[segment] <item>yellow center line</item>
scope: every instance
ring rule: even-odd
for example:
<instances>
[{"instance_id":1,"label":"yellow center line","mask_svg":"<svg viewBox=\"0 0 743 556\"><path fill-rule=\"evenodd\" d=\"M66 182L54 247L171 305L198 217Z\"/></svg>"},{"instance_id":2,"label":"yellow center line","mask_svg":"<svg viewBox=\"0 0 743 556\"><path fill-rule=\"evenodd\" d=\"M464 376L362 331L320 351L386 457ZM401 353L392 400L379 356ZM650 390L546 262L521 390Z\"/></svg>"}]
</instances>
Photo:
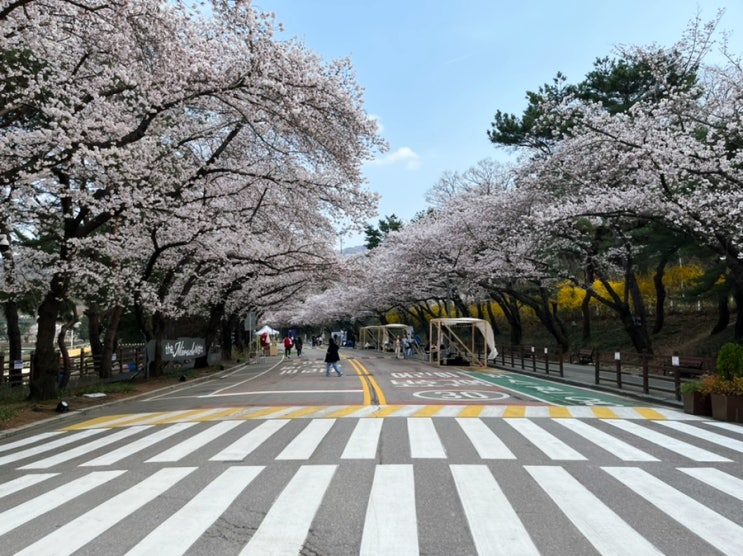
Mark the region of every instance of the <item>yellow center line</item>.
<instances>
[{"instance_id":1,"label":"yellow center line","mask_svg":"<svg viewBox=\"0 0 743 556\"><path fill-rule=\"evenodd\" d=\"M363 367L353 359L347 359L360 379L362 385L363 393L363 405L367 406L371 404L371 394L367 382L362 378L365 373Z\"/></svg>"},{"instance_id":2,"label":"yellow center line","mask_svg":"<svg viewBox=\"0 0 743 556\"><path fill-rule=\"evenodd\" d=\"M367 381L376 394L378 404L382 406L387 404L386 399L380 387L366 367L359 360L349 359L350 362L360 377L364 391L364 405L371 405L371 392L369 392L367 385Z\"/></svg>"}]
</instances>

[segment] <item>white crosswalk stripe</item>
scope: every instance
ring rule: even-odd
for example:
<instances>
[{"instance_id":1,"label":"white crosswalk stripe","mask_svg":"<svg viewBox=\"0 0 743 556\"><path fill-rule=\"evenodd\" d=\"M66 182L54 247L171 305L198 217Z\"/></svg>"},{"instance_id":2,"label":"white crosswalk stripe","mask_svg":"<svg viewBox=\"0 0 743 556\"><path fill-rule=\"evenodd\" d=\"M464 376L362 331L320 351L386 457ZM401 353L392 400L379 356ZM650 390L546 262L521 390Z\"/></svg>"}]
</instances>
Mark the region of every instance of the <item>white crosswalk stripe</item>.
<instances>
[{"instance_id":1,"label":"white crosswalk stripe","mask_svg":"<svg viewBox=\"0 0 743 556\"><path fill-rule=\"evenodd\" d=\"M647 453L586 423L587 422L570 419L558 419L557 422L595 444L599 447L615 455L624 461L658 461L658 459Z\"/></svg>"},{"instance_id":2,"label":"white crosswalk stripe","mask_svg":"<svg viewBox=\"0 0 743 556\"><path fill-rule=\"evenodd\" d=\"M178 555L185 553L188 549L224 511L235 499L259 474L264 469L261 465L247 467L231 467L226 470L178 511L153 531L131 550L127 552L127 556L147 556L156 553L160 556Z\"/></svg>"},{"instance_id":3,"label":"white crosswalk stripe","mask_svg":"<svg viewBox=\"0 0 743 556\"><path fill-rule=\"evenodd\" d=\"M413 465L386 465L376 467L364 524L360 554L371 556L386 554L395 554L400 556L415 555L419 554Z\"/></svg>"},{"instance_id":4,"label":"white crosswalk stripe","mask_svg":"<svg viewBox=\"0 0 743 556\"><path fill-rule=\"evenodd\" d=\"M426 419L408 418L407 423L409 438L411 458L446 458L446 451L437 433L434 425L432 419Z\"/></svg>"},{"instance_id":5,"label":"white crosswalk stripe","mask_svg":"<svg viewBox=\"0 0 743 556\"><path fill-rule=\"evenodd\" d=\"M252 430L223 450L211 458L212 461L240 461L256 449L264 442L275 432L287 424L288 420L273 420L264 422L256 428Z\"/></svg>"},{"instance_id":6,"label":"white crosswalk stripe","mask_svg":"<svg viewBox=\"0 0 743 556\"><path fill-rule=\"evenodd\" d=\"M458 418L457 421L472 443L481 458L486 459L516 459L516 456L506 446L500 438L479 419L468 419Z\"/></svg>"},{"instance_id":7,"label":"white crosswalk stripe","mask_svg":"<svg viewBox=\"0 0 743 556\"><path fill-rule=\"evenodd\" d=\"M505 555L519 554L524 556L539 553L526 529L488 468L482 465L452 465L451 470L459 496L469 523L475 545L480 554Z\"/></svg>"},{"instance_id":8,"label":"white crosswalk stripe","mask_svg":"<svg viewBox=\"0 0 743 556\"><path fill-rule=\"evenodd\" d=\"M549 457L554 460L587 460L584 456L553 435L549 433L532 421L527 419L509 419L504 421L519 432L525 439L529 440L539 449Z\"/></svg>"},{"instance_id":9,"label":"white crosswalk stripe","mask_svg":"<svg viewBox=\"0 0 743 556\"><path fill-rule=\"evenodd\" d=\"M70 500L113 479L125 471L109 471L107 472L94 472L81 478L72 481L4 512L0 513L0 536L66 503Z\"/></svg>"},{"instance_id":10,"label":"white crosswalk stripe","mask_svg":"<svg viewBox=\"0 0 743 556\"><path fill-rule=\"evenodd\" d=\"M165 468L146 478L136 485L61 527L17 554L17 556L58 556L64 554L71 554L135 511L167 490L176 483L195 470L195 468Z\"/></svg>"},{"instance_id":11,"label":"white crosswalk stripe","mask_svg":"<svg viewBox=\"0 0 743 556\"><path fill-rule=\"evenodd\" d=\"M114 526L145 512L130 543L110 553L161 554L212 553L223 553L221 528L230 523L232 553L259 554L335 553L330 547L304 547L309 537L316 543L315 521L335 523L338 502L350 487L353 506L363 505L351 522L356 542L335 551L368 554L415 554L432 551L421 536L422 519L438 515L427 511L432 489L450 513L458 511L467 543L462 553L497 554L535 554L554 551L547 538L569 524L584 544L576 553L651 554L671 551L674 539L656 538L655 528L639 526L633 502L616 503L617 491L641 503L642 511L689 532L697 554L714 548L725 554L743 554L743 485L738 430L722 429L704 421L674 422L665 421L498 418L455 417L445 421L424 417L397 418L360 417L354 425L343 419L281 419L175 423L161 426L138 424L122 429L104 428L31 436L6 450L0 476L0 544L12 539L8 554L67 554L115 540ZM554 524L534 521L534 502L550 506ZM23 533L30 522L48 524L35 540ZM133 470L92 471L90 467L125 463ZM58 509L73 499L75 503L62 512ZM636 438L641 450L628 443ZM718 465L694 466L695 461Z\"/></svg>"},{"instance_id":12,"label":"white crosswalk stripe","mask_svg":"<svg viewBox=\"0 0 743 556\"><path fill-rule=\"evenodd\" d=\"M689 496L673 488L642 469L629 467L603 468L608 473L694 533L702 537L719 550L725 554L743 554L743 527L698 502Z\"/></svg>"},{"instance_id":13,"label":"white crosswalk stripe","mask_svg":"<svg viewBox=\"0 0 743 556\"><path fill-rule=\"evenodd\" d=\"M641 536L619 516L565 470L558 467L527 466L526 469L545 491L567 515L571 521L594 546L600 554L624 555L628 556L658 554L662 554L658 549Z\"/></svg>"},{"instance_id":14,"label":"white crosswalk stripe","mask_svg":"<svg viewBox=\"0 0 743 556\"><path fill-rule=\"evenodd\" d=\"M286 555L294 555L299 554L314 516L322 500L324 494L336 470L336 465L302 466L278 498L249 542L241 552L241 556ZM296 504L299 499L302 504Z\"/></svg>"},{"instance_id":15,"label":"white crosswalk stripe","mask_svg":"<svg viewBox=\"0 0 743 556\"><path fill-rule=\"evenodd\" d=\"M358 422L343 451L340 459L374 459L376 456L378 443L382 428L383 420L379 419L361 418Z\"/></svg>"},{"instance_id":16,"label":"white crosswalk stripe","mask_svg":"<svg viewBox=\"0 0 743 556\"><path fill-rule=\"evenodd\" d=\"M335 421L332 419L321 419L311 421L291 442L277 457L278 460L305 460L310 458L317 447L330 430Z\"/></svg>"}]
</instances>

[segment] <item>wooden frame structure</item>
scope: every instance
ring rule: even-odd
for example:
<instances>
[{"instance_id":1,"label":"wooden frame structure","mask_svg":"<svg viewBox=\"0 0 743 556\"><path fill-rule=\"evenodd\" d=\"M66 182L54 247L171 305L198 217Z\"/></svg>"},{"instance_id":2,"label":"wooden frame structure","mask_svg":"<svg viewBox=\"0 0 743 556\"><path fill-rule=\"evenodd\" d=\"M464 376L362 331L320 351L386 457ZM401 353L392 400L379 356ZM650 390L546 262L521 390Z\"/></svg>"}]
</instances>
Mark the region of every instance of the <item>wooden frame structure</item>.
<instances>
[{"instance_id":1,"label":"wooden frame structure","mask_svg":"<svg viewBox=\"0 0 743 556\"><path fill-rule=\"evenodd\" d=\"M387 345L390 349L394 349L394 345L395 339L402 339L411 335L413 330L412 326L404 324L389 324L387 325L368 326L360 328L360 340L356 343L356 347L363 349L374 349L378 351L384 351Z\"/></svg>"},{"instance_id":2,"label":"wooden frame structure","mask_svg":"<svg viewBox=\"0 0 743 556\"><path fill-rule=\"evenodd\" d=\"M496 358L498 353L495 344L492 326L486 320L471 318L436 318L429 321L429 337L430 343L429 362L436 362L437 366L442 366L442 361L457 360L465 360L469 364L475 364L481 367L485 367L488 361Z\"/></svg>"}]
</instances>

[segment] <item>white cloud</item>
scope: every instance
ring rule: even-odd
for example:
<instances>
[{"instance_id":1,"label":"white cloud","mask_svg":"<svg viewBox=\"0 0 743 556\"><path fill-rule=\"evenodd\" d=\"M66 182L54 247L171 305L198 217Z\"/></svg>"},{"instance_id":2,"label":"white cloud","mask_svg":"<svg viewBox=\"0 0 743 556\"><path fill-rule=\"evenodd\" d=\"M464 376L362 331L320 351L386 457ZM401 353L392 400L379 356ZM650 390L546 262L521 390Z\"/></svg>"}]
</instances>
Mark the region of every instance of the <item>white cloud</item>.
<instances>
[{"instance_id":1,"label":"white cloud","mask_svg":"<svg viewBox=\"0 0 743 556\"><path fill-rule=\"evenodd\" d=\"M389 165L403 164L406 169L417 169L420 165L420 156L408 147L402 147L380 158L375 159L371 164L388 166Z\"/></svg>"},{"instance_id":2,"label":"white cloud","mask_svg":"<svg viewBox=\"0 0 743 556\"><path fill-rule=\"evenodd\" d=\"M369 119L373 121L377 124L377 133L381 135L384 130L380 117L374 114L367 114L368 119Z\"/></svg>"}]
</instances>

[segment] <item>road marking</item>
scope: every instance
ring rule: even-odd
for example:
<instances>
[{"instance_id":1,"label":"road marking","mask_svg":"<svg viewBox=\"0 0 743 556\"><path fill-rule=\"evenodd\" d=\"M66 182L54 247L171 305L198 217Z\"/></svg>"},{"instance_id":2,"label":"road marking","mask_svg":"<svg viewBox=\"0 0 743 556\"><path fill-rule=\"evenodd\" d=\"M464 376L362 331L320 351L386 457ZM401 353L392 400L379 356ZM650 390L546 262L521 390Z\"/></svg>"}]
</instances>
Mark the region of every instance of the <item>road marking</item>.
<instances>
[{"instance_id":1,"label":"road marking","mask_svg":"<svg viewBox=\"0 0 743 556\"><path fill-rule=\"evenodd\" d=\"M93 472L43 494L26 502L0 513L0 536L50 511L70 502L70 500L110 481L124 473L123 469L115 471L109 471Z\"/></svg>"},{"instance_id":2,"label":"road marking","mask_svg":"<svg viewBox=\"0 0 743 556\"><path fill-rule=\"evenodd\" d=\"M68 434L58 439L51 442L47 442L27 449L0 457L0 465L13 462L44 453L89 437L98 434L108 429L89 429L82 431ZM35 440L44 440L36 435Z\"/></svg>"},{"instance_id":3,"label":"road marking","mask_svg":"<svg viewBox=\"0 0 743 556\"><path fill-rule=\"evenodd\" d=\"M659 424L680 432L687 434L724 447L738 452L743 453L743 442L733 439L728 438L722 435L709 431L693 427L687 424L669 421L659 421Z\"/></svg>"},{"instance_id":4,"label":"road marking","mask_svg":"<svg viewBox=\"0 0 743 556\"><path fill-rule=\"evenodd\" d=\"M569 446L528 419L509 419L504 421L517 431L552 460L561 460L580 461L588 459L581 454Z\"/></svg>"},{"instance_id":5,"label":"road marking","mask_svg":"<svg viewBox=\"0 0 743 556\"><path fill-rule=\"evenodd\" d=\"M409 438L410 452L412 458L424 458L439 459L446 458L446 451L437 433L432 420L429 418L407 418L407 425Z\"/></svg>"},{"instance_id":6,"label":"road marking","mask_svg":"<svg viewBox=\"0 0 743 556\"><path fill-rule=\"evenodd\" d=\"M249 466L247 467L230 467L202 490L184 506L154 530L128 552L127 556L159 554L159 556L184 554L222 514L245 488L253 481L264 468L263 466Z\"/></svg>"},{"instance_id":7,"label":"road marking","mask_svg":"<svg viewBox=\"0 0 743 556\"><path fill-rule=\"evenodd\" d=\"M152 426L150 425L140 425L122 429L113 434L92 441L72 449L58 453L54 455L20 467L20 469L43 469L48 468L86 454L148 429Z\"/></svg>"},{"instance_id":8,"label":"road marking","mask_svg":"<svg viewBox=\"0 0 743 556\"><path fill-rule=\"evenodd\" d=\"M240 556L262 556L268 554L299 554L307 537L313 519L322 501L324 495L336 470L337 465L313 465L300 468L274 503L255 533L241 552Z\"/></svg>"},{"instance_id":9,"label":"road marking","mask_svg":"<svg viewBox=\"0 0 743 556\"><path fill-rule=\"evenodd\" d=\"M149 459L145 462L173 462L178 461L200 448L241 424L243 424L243 421L236 421L222 421L189 438L174 446Z\"/></svg>"},{"instance_id":10,"label":"road marking","mask_svg":"<svg viewBox=\"0 0 743 556\"><path fill-rule=\"evenodd\" d=\"M679 470L719 490L724 493L743 501L743 479L732 476L716 468L679 468Z\"/></svg>"},{"instance_id":11,"label":"road marking","mask_svg":"<svg viewBox=\"0 0 743 556\"><path fill-rule=\"evenodd\" d=\"M578 434L596 445L606 451L625 461L659 461L658 459L637 448L598 429L589 425L583 421L570 419L557 419L556 422Z\"/></svg>"},{"instance_id":12,"label":"road marking","mask_svg":"<svg viewBox=\"0 0 743 556\"><path fill-rule=\"evenodd\" d=\"M419 552L415 495L415 485L412 465L381 465L376 467L372 486L369 498L359 554L363 556L393 555L400 556L418 556Z\"/></svg>"},{"instance_id":13,"label":"road marking","mask_svg":"<svg viewBox=\"0 0 743 556\"><path fill-rule=\"evenodd\" d=\"M692 460L702 462L730 462L731 460L703 449L677 439L673 438L632 422L619 420L606 421L612 425L618 428Z\"/></svg>"},{"instance_id":14,"label":"road marking","mask_svg":"<svg viewBox=\"0 0 743 556\"><path fill-rule=\"evenodd\" d=\"M134 454L195 425L197 422L188 422L175 424L159 430L139 440L107 453L99 457L84 463L80 464L81 467L110 465Z\"/></svg>"},{"instance_id":15,"label":"road marking","mask_svg":"<svg viewBox=\"0 0 743 556\"><path fill-rule=\"evenodd\" d=\"M526 529L486 465L449 465L463 507L476 548L478 553L509 556L513 554L526 555L539 553Z\"/></svg>"},{"instance_id":16,"label":"road marking","mask_svg":"<svg viewBox=\"0 0 743 556\"><path fill-rule=\"evenodd\" d=\"M71 554L103 533L146 504L159 496L196 469L195 467L162 469L144 479L133 487L113 497L79 517L67 523L17 554L31 556L58 556L62 554Z\"/></svg>"},{"instance_id":17,"label":"road marking","mask_svg":"<svg viewBox=\"0 0 743 556\"><path fill-rule=\"evenodd\" d=\"M288 423L288 420L269 420L264 422L224 449L214 456L210 458L210 461L240 461L257 448L272 435Z\"/></svg>"},{"instance_id":18,"label":"road marking","mask_svg":"<svg viewBox=\"0 0 743 556\"><path fill-rule=\"evenodd\" d=\"M531 475L561 510L596 549L601 554L624 555L628 556L658 554L662 554L658 549L638 533L618 515L562 468L547 466L525 466L526 471Z\"/></svg>"},{"instance_id":19,"label":"road marking","mask_svg":"<svg viewBox=\"0 0 743 556\"><path fill-rule=\"evenodd\" d=\"M357 423L349 439L341 456L341 459L373 459L376 457L377 449L382 428L383 420L371 418L361 418Z\"/></svg>"},{"instance_id":20,"label":"road marking","mask_svg":"<svg viewBox=\"0 0 743 556\"><path fill-rule=\"evenodd\" d=\"M577 406L510 405L457 405L416 404L412 405L392 405L370 406L358 405L302 406L265 406L204 409L186 414L178 412L172 416L168 413L148 414L160 416L148 422L157 425L175 422L197 422L230 419L250 420L254 419L289 418L396 417L426 416L437 417L474 417L535 418L556 418L596 420L604 419L600 414L612 419L700 422L704 419L672 409L650 410L646 408L616 407L611 409L615 415L601 412L597 413L591 407ZM126 416L117 415L104 418L98 418L60 429L70 431L103 427L108 428L127 426L128 420ZM0 456L0 464L4 460Z\"/></svg>"},{"instance_id":21,"label":"road marking","mask_svg":"<svg viewBox=\"0 0 743 556\"><path fill-rule=\"evenodd\" d=\"M277 455L276 460L305 460L309 459L335 423L334 419L320 419L310 421L308 425Z\"/></svg>"},{"instance_id":22,"label":"road marking","mask_svg":"<svg viewBox=\"0 0 743 556\"><path fill-rule=\"evenodd\" d=\"M725 554L743 554L743 527L737 524L656 478L642 469L635 467L603 467L606 472L685 527ZM641 549L634 552L641 555Z\"/></svg>"},{"instance_id":23,"label":"road marking","mask_svg":"<svg viewBox=\"0 0 743 556\"><path fill-rule=\"evenodd\" d=\"M482 459L516 459L516 457L487 425L479 419L457 418L456 420Z\"/></svg>"},{"instance_id":24,"label":"road marking","mask_svg":"<svg viewBox=\"0 0 743 556\"><path fill-rule=\"evenodd\" d=\"M0 484L0 498L11 495L24 489L44 481L55 476L59 475L59 473L47 473L43 474L25 475L2 484Z\"/></svg>"},{"instance_id":25,"label":"road marking","mask_svg":"<svg viewBox=\"0 0 743 556\"><path fill-rule=\"evenodd\" d=\"M26 446L58 435L62 433L61 429L60 431L49 432L35 435L13 442L0 446L0 452L15 450L20 447Z\"/></svg>"}]
</instances>

